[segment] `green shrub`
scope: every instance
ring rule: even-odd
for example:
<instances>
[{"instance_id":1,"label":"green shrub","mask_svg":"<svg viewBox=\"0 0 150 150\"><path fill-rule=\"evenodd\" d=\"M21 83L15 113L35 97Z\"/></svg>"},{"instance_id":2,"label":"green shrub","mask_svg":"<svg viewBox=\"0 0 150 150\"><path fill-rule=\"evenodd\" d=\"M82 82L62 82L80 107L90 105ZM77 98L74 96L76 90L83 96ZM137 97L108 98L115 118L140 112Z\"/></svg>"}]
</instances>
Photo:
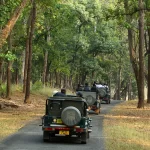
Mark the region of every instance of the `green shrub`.
<instances>
[{"instance_id":1,"label":"green shrub","mask_svg":"<svg viewBox=\"0 0 150 150\"><path fill-rule=\"evenodd\" d=\"M1 84L0 82L0 97L5 97L6 93L6 84Z\"/></svg>"},{"instance_id":2,"label":"green shrub","mask_svg":"<svg viewBox=\"0 0 150 150\"><path fill-rule=\"evenodd\" d=\"M43 88L43 83L40 81L36 81L32 86L31 90L34 91L36 91L42 88Z\"/></svg>"}]
</instances>

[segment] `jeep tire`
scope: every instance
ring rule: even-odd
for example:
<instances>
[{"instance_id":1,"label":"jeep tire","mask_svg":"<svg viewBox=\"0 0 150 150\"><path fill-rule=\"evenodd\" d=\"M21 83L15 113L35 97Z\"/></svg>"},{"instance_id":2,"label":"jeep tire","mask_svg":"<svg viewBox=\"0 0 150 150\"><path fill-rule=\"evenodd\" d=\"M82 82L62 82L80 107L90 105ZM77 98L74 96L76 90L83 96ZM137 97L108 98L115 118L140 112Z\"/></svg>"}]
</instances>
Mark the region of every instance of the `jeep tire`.
<instances>
[{"instance_id":1,"label":"jeep tire","mask_svg":"<svg viewBox=\"0 0 150 150\"><path fill-rule=\"evenodd\" d=\"M44 142L48 142L49 140L49 132L45 131L43 131L43 140Z\"/></svg>"},{"instance_id":2,"label":"jeep tire","mask_svg":"<svg viewBox=\"0 0 150 150\"><path fill-rule=\"evenodd\" d=\"M79 110L75 107L71 106L66 107L64 110L63 110L61 114L61 118L64 124L68 126L74 126L78 124L80 122L81 118L81 114Z\"/></svg>"},{"instance_id":3,"label":"jeep tire","mask_svg":"<svg viewBox=\"0 0 150 150\"><path fill-rule=\"evenodd\" d=\"M87 143L88 133L89 132L85 132L81 134L81 144L86 144Z\"/></svg>"}]
</instances>

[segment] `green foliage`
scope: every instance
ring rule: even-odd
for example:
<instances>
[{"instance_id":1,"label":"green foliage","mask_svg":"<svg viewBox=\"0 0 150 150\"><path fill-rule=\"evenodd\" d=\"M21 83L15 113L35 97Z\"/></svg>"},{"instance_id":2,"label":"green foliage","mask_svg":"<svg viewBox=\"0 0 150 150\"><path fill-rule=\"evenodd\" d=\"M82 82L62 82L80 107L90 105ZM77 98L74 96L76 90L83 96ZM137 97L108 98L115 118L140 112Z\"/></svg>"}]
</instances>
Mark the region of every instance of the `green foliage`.
<instances>
[{"instance_id":1,"label":"green foliage","mask_svg":"<svg viewBox=\"0 0 150 150\"><path fill-rule=\"evenodd\" d=\"M3 97L6 95L6 84L0 83L0 96Z\"/></svg>"},{"instance_id":2,"label":"green foliage","mask_svg":"<svg viewBox=\"0 0 150 150\"><path fill-rule=\"evenodd\" d=\"M16 58L17 57L13 54L11 53L13 52L8 51L6 55L5 54L5 58L9 61L15 60Z\"/></svg>"},{"instance_id":3,"label":"green foliage","mask_svg":"<svg viewBox=\"0 0 150 150\"><path fill-rule=\"evenodd\" d=\"M5 59L9 61L13 61L13 60L17 59L15 54L11 54L13 53L11 51L7 51L7 53L6 54L2 53L0 53L0 58L1 58Z\"/></svg>"},{"instance_id":4,"label":"green foliage","mask_svg":"<svg viewBox=\"0 0 150 150\"><path fill-rule=\"evenodd\" d=\"M6 23L10 17L14 9L19 5L21 0L8 0L6 1L2 4L0 6L0 13L1 11L0 16L0 24L2 28Z\"/></svg>"},{"instance_id":5,"label":"green foliage","mask_svg":"<svg viewBox=\"0 0 150 150\"><path fill-rule=\"evenodd\" d=\"M36 91L43 87L43 85L41 81L37 81L32 85L32 89L31 87L32 91Z\"/></svg>"},{"instance_id":6,"label":"green foliage","mask_svg":"<svg viewBox=\"0 0 150 150\"><path fill-rule=\"evenodd\" d=\"M85 81L90 82L94 80L105 82L109 82L111 80L112 87L116 87L116 77L118 72L118 68L121 67L122 73L122 80L128 82L128 78L133 76L130 65L127 41L127 34L126 29L131 28L137 31L136 26L137 22L126 23L125 13L123 0L112 1L112 0L105 1L93 0L37 0L37 12L33 44L32 65L32 81L33 83L32 90L38 90L43 87L41 81L43 70L45 52L48 52L47 71L48 76L56 72L64 76L71 77L74 85L77 77ZM6 55L7 46L2 48L0 56L5 61L6 59L14 62L13 65L14 70L19 70L19 76L21 75L22 67L23 53L26 47L26 42L27 34L26 36L27 22L31 6L29 5L24 11L14 27L12 35L12 53L8 51ZM0 6L1 15L0 20L1 26L2 28L10 17L11 12L16 8L20 1L9 0L8 3ZM130 6L129 13L134 11L137 6L137 1L133 1L129 0ZM136 18L136 14L132 14ZM8 4L12 2L12 5ZM13 74L15 77L15 72Z\"/></svg>"}]
</instances>

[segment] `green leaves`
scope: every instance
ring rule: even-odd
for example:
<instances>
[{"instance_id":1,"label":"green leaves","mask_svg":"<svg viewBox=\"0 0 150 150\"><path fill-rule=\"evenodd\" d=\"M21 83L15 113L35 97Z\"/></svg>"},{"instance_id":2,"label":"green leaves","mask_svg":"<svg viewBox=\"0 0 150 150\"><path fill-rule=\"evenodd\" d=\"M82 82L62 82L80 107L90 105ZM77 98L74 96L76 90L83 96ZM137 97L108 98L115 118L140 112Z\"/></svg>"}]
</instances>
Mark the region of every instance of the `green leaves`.
<instances>
[{"instance_id":1,"label":"green leaves","mask_svg":"<svg viewBox=\"0 0 150 150\"><path fill-rule=\"evenodd\" d=\"M9 61L13 61L13 60L17 59L15 54L12 54L11 50L10 52L9 50L6 54L0 53L0 57Z\"/></svg>"},{"instance_id":2,"label":"green leaves","mask_svg":"<svg viewBox=\"0 0 150 150\"><path fill-rule=\"evenodd\" d=\"M1 11L0 16L0 24L2 28L6 23L10 17L12 12L13 12L13 11L18 5L19 3L20 5L20 0L7 0L6 2L1 5L0 6L0 13Z\"/></svg>"}]
</instances>

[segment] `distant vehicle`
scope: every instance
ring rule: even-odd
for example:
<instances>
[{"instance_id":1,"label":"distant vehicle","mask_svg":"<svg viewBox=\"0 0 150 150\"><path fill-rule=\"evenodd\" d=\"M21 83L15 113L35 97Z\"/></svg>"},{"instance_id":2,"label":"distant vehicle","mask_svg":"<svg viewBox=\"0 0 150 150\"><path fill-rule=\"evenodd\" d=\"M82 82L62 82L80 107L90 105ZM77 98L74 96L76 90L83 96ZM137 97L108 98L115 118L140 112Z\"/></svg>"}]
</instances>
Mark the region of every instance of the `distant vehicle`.
<instances>
[{"instance_id":1,"label":"distant vehicle","mask_svg":"<svg viewBox=\"0 0 150 150\"><path fill-rule=\"evenodd\" d=\"M108 87L102 86L98 86L97 84L97 88L99 92L99 95L101 102L104 101L108 104L110 104L111 100L110 102L110 93Z\"/></svg>"},{"instance_id":2,"label":"distant vehicle","mask_svg":"<svg viewBox=\"0 0 150 150\"><path fill-rule=\"evenodd\" d=\"M110 104L111 100L110 99L110 94L108 93L107 92L105 96L101 98L101 101L104 101L108 104Z\"/></svg>"},{"instance_id":3,"label":"distant vehicle","mask_svg":"<svg viewBox=\"0 0 150 150\"><path fill-rule=\"evenodd\" d=\"M88 105L88 107L89 109L95 112L95 114L100 114L101 103L98 94L97 96L97 92L85 91L77 91L81 93L82 93L83 97L86 101Z\"/></svg>"},{"instance_id":4,"label":"distant vehicle","mask_svg":"<svg viewBox=\"0 0 150 150\"><path fill-rule=\"evenodd\" d=\"M80 97L79 97L68 95L69 96L61 97L57 96L48 98L46 101L45 115L42 118L42 119L43 141L46 142L46 141L50 141L53 137L62 136L67 136L71 138L74 135L80 139L81 141L81 143L86 144L87 140L89 137L90 132L92 132L91 127L91 120L88 115L88 109L87 111L88 106L86 100Z\"/></svg>"}]
</instances>

